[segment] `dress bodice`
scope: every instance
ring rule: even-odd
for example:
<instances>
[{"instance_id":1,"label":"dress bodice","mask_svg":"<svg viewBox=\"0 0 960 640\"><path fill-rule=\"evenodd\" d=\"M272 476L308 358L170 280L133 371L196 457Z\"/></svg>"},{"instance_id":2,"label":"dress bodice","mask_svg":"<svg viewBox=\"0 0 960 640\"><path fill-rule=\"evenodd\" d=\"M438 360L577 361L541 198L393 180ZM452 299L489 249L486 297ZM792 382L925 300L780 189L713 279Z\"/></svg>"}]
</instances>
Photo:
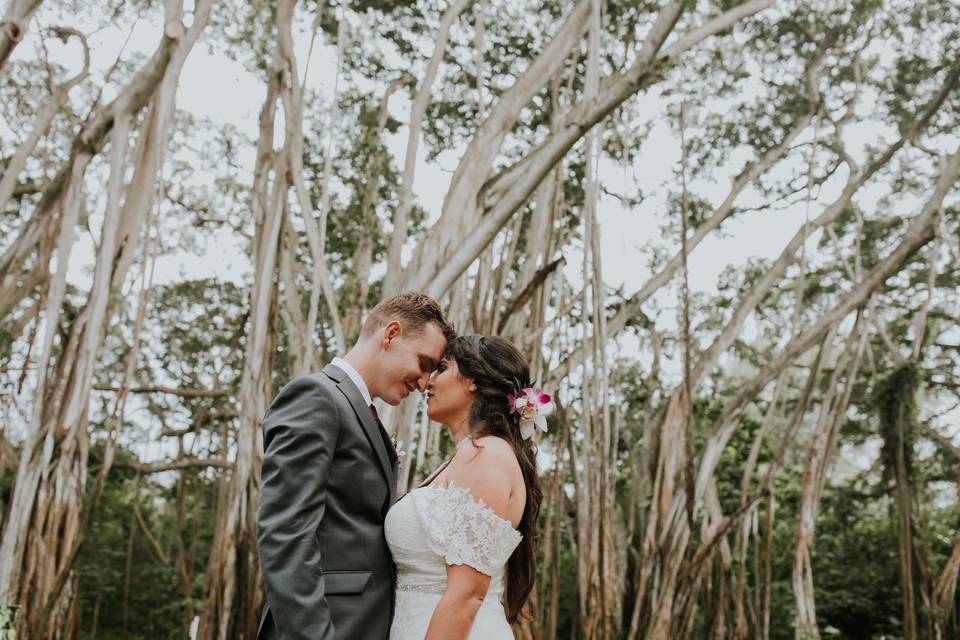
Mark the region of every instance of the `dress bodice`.
<instances>
[{"instance_id":1,"label":"dress bodice","mask_svg":"<svg viewBox=\"0 0 960 640\"><path fill-rule=\"evenodd\" d=\"M482 637L513 637L502 632L509 633L500 601L503 594L506 562L522 539L521 534L480 500L475 499L466 488L451 484L447 486L430 485L413 490L392 506L385 520L385 535L397 568L397 608L391 638L422 637L437 601L447 588L446 565L466 564L491 577L490 585L471 637L486 624L496 624L498 635Z\"/></svg>"}]
</instances>

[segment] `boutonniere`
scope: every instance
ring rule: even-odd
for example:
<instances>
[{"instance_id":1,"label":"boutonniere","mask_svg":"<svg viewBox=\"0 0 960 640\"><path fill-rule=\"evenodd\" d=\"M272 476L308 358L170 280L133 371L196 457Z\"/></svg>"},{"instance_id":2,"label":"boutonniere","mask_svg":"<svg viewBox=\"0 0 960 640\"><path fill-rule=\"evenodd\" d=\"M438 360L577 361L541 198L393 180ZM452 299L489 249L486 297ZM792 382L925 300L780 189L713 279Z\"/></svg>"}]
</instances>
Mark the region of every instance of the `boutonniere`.
<instances>
[{"instance_id":1,"label":"boutonniere","mask_svg":"<svg viewBox=\"0 0 960 640\"><path fill-rule=\"evenodd\" d=\"M406 452L404 448L405 444L403 440L398 440L396 434L392 434L390 437L391 443L394 449L396 456L396 461L398 468L402 468L403 459L406 455Z\"/></svg>"}]
</instances>

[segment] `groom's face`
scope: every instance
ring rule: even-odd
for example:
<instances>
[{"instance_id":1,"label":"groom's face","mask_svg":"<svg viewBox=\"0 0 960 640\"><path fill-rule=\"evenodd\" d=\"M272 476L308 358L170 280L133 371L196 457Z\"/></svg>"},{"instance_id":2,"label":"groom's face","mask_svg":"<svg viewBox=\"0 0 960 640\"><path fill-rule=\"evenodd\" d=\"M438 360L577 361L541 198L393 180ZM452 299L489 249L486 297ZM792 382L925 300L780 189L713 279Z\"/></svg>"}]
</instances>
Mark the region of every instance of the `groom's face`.
<instances>
[{"instance_id":1,"label":"groom's face","mask_svg":"<svg viewBox=\"0 0 960 640\"><path fill-rule=\"evenodd\" d=\"M430 322L418 331L405 331L399 323L391 322L384 328L383 351L379 366L380 374L379 396L390 405L397 405L415 390L424 391L430 376L442 358L446 344L446 340L440 328Z\"/></svg>"}]
</instances>

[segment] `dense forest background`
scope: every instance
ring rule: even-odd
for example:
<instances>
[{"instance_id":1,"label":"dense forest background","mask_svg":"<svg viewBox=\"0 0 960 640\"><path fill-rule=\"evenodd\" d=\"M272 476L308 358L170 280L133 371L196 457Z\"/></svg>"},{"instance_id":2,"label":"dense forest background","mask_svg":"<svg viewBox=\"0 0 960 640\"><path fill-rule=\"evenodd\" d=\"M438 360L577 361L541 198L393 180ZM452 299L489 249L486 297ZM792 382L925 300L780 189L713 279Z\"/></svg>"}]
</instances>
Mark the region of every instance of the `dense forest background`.
<instances>
[{"instance_id":1,"label":"dense forest background","mask_svg":"<svg viewBox=\"0 0 960 640\"><path fill-rule=\"evenodd\" d=\"M417 289L440 298L461 332L498 333L518 343L560 404L539 444L544 499L533 617L515 630L518 638L957 638L960 556L960 253L957 181L960 174L960 5L954 0L551 0L269 1L4 0L0 40L0 607L18 606L19 638L253 638L263 599L254 539L262 416L272 396L291 377L317 369L353 342L368 308L390 293ZM404 490L450 454L451 442L414 397L384 417L405 450ZM225 89L224 70L242 70L244 94Z\"/></svg>"}]
</instances>

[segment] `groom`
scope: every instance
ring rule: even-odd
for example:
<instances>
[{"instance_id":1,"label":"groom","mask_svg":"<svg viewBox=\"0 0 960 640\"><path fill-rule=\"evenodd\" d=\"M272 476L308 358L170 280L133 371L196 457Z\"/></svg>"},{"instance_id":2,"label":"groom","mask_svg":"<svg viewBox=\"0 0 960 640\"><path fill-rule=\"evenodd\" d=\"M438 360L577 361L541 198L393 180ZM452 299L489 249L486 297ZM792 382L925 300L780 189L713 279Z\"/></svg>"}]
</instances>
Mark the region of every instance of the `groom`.
<instances>
[{"instance_id":1,"label":"groom","mask_svg":"<svg viewBox=\"0 0 960 640\"><path fill-rule=\"evenodd\" d=\"M429 376L441 360L448 339L455 335L437 302L425 294L407 293L382 301L371 312L354 347L342 358L336 358L320 372L299 377L284 387L273 402L263 421L264 452L257 524L258 547L267 598L257 639L318 640L386 639L391 625L393 602L393 564L383 533L384 518L394 499L397 465L396 453L374 410L373 397L395 406L416 389L424 391Z\"/></svg>"}]
</instances>

